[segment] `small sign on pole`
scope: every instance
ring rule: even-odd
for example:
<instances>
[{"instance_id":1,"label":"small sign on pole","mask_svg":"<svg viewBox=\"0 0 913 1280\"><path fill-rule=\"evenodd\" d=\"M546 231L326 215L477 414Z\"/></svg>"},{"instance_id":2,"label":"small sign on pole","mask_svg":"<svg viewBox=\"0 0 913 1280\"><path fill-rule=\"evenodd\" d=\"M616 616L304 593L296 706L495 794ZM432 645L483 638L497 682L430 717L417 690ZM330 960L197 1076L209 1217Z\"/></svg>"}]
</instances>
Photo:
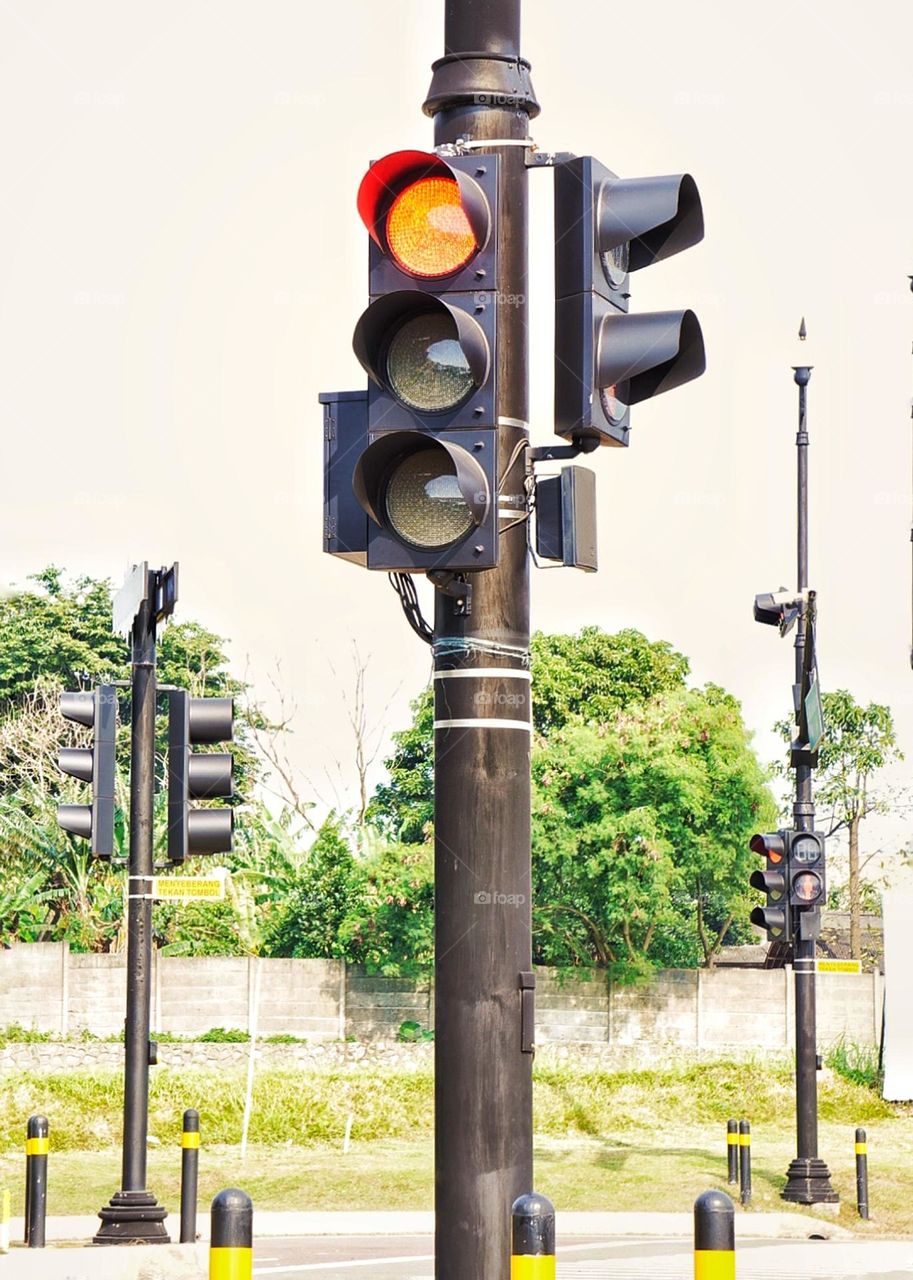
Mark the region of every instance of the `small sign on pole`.
<instances>
[{"instance_id":1,"label":"small sign on pole","mask_svg":"<svg viewBox=\"0 0 913 1280\"><path fill-rule=\"evenodd\" d=\"M212 875L204 877L172 876L158 876L153 878L152 897L158 900L179 901L204 900L216 901L223 900L225 896L225 884L228 873L226 868L217 868Z\"/></svg>"},{"instance_id":2,"label":"small sign on pole","mask_svg":"<svg viewBox=\"0 0 913 1280\"><path fill-rule=\"evenodd\" d=\"M808 749L813 752L817 750L824 735L824 727L823 710L817 677L813 677L809 688L804 700L806 722L808 733Z\"/></svg>"},{"instance_id":3,"label":"small sign on pole","mask_svg":"<svg viewBox=\"0 0 913 1280\"><path fill-rule=\"evenodd\" d=\"M816 965L818 973L862 974L862 960L826 958L819 958Z\"/></svg>"}]
</instances>

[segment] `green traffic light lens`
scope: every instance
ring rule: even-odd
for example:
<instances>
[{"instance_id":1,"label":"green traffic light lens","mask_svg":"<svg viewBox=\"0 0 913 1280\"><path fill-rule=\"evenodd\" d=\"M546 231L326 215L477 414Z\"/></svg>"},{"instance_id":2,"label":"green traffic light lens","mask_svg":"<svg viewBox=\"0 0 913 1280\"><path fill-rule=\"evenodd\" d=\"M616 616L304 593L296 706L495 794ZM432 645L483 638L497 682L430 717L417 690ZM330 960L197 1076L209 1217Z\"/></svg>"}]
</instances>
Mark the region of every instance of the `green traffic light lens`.
<instances>
[{"instance_id":1,"label":"green traffic light lens","mask_svg":"<svg viewBox=\"0 0 913 1280\"><path fill-rule=\"evenodd\" d=\"M386 515L393 532L404 541L418 548L433 550L449 546L470 531L474 523L471 511L461 492L452 460L442 448L428 448L407 455L393 470L387 482L384 500Z\"/></svg>"},{"instance_id":2,"label":"green traffic light lens","mask_svg":"<svg viewBox=\"0 0 913 1280\"><path fill-rule=\"evenodd\" d=\"M464 401L474 388L474 380L467 357L460 342L455 322L450 315L443 312L427 312L407 320L396 332L389 345L386 361L387 380L392 391L406 407L422 412L440 412L452 409Z\"/></svg>"}]
</instances>

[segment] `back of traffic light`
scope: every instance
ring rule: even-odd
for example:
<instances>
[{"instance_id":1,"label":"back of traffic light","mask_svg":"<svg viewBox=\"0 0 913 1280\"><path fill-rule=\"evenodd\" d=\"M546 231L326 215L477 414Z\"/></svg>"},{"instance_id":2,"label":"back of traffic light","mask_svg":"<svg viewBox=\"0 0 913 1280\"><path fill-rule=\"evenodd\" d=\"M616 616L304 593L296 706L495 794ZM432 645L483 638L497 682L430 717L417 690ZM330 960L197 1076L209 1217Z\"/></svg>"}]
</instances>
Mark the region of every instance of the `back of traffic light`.
<instances>
[{"instance_id":1,"label":"back of traffic light","mask_svg":"<svg viewBox=\"0 0 913 1280\"><path fill-rule=\"evenodd\" d=\"M231 851L234 815L231 807L190 808L190 801L196 799L228 798L233 795L233 759L230 753L192 752L192 746L232 741L233 735L233 698L192 698L185 690L171 690L169 695L168 766L168 818L167 853L171 863L182 864L187 856Z\"/></svg>"},{"instance_id":2,"label":"back of traffic light","mask_svg":"<svg viewBox=\"0 0 913 1280\"><path fill-rule=\"evenodd\" d=\"M91 785L92 796L89 804L63 804L58 806L57 820L63 830L89 841L92 855L110 861L114 851L115 765L117 718L117 695L114 685L102 685L92 692L65 692L60 695L60 711L65 718L93 730L93 745L85 748L64 748L59 752L58 765L61 771Z\"/></svg>"}]
</instances>

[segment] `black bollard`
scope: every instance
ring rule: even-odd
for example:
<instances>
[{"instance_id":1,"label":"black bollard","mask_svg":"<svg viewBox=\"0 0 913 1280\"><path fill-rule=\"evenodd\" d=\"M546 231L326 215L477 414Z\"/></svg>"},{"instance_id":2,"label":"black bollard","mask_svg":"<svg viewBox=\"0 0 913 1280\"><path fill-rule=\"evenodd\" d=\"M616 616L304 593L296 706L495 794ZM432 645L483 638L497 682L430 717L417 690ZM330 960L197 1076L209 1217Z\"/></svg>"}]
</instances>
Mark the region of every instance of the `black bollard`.
<instances>
[{"instance_id":1,"label":"black bollard","mask_svg":"<svg viewBox=\"0 0 913 1280\"><path fill-rule=\"evenodd\" d=\"M244 1191L230 1187L218 1193L211 1203L211 1226L209 1280L252 1280L252 1222L253 1208L251 1199Z\"/></svg>"},{"instance_id":2,"label":"black bollard","mask_svg":"<svg viewBox=\"0 0 913 1280\"><path fill-rule=\"evenodd\" d=\"M555 1211L551 1202L544 1196L531 1192L516 1199L511 1209L512 1223L511 1280L555 1280L556 1273L555 1244Z\"/></svg>"},{"instance_id":3,"label":"black bollard","mask_svg":"<svg viewBox=\"0 0 913 1280\"><path fill-rule=\"evenodd\" d=\"M735 1280L735 1242L733 1201L722 1191L712 1190L704 1193L697 1198L694 1205L694 1280Z\"/></svg>"},{"instance_id":4,"label":"black bollard","mask_svg":"<svg viewBox=\"0 0 913 1280\"><path fill-rule=\"evenodd\" d=\"M737 1120L731 1118L727 1123L727 1180L730 1185L738 1184L739 1178L739 1125Z\"/></svg>"},{"instance_id":5,"label":"black bollard","mask_svg":"<svg viewBox=\"0 0 913 1280\"><path fill-rule=\"evenodd\" d=\"M857 1201L857 1209L860 1217L867 1220L869 1215L868 1177L867 1168L867 1141L865 1128L857 1128L855 1132L855 1150Z\"/></svg>"},{"instance_id":6,"label":"black bollard","mask_svg":"<svg viewBox=\"0 0 913 1280\"><path fill-rule=\"evenodd\" d=\"M44 1248L46 1241L46 1217L47 1161L49 1146L49 1122L45 1116L34 1115L28 1119L26 1147L26 1182L24 1243L30 1248Z\"/></svg>"},{"instance_id":7,"label":"black bollard","mask_svg":"<svg viewBox=\"0 0 913 1280\"><path fill-rule=\"evenodd\" d=\"M751 1182L751 1147L750 1124L746 1119L739 1122L739 1164L740 1186L740 1201L743 1206L750 1204L752 1191Z\"/></svg>"},{"instance_id":8,"label":"black bollard","mask_svg":"<svg viewBox=\"0 0 913 1280\"><path fill-rule=\"evenodd\" d=\"M199 1124L199 1113L194 1109L188 1109L183 1113L181 1180L180 1243L193 1243L196 1238L198 1174L198 1157L200 1141Z\"/></svg>"}]
</instances>

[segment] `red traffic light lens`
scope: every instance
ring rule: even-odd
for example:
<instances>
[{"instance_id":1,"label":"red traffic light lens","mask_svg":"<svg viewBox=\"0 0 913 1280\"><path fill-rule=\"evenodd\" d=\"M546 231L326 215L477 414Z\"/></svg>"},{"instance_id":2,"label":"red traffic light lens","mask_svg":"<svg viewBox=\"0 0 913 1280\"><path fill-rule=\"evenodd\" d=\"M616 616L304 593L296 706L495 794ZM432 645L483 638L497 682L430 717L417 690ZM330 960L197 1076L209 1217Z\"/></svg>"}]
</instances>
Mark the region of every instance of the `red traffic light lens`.
<instances>
[{"instance_id":1,"label":"red traffic light lens","mask_svg":"<svg viewBox=\"0 0 913 1280\"><path fill-rule=\"evenodd\" d=\"M446 177L432 176L422 178L408 186L396 196L387 215L386 238L391 254L399 266L413 276L431 279L451 274L466 264L476 252L479 246L462 201L457 181Z\"/></svg>"}]
</instances>

